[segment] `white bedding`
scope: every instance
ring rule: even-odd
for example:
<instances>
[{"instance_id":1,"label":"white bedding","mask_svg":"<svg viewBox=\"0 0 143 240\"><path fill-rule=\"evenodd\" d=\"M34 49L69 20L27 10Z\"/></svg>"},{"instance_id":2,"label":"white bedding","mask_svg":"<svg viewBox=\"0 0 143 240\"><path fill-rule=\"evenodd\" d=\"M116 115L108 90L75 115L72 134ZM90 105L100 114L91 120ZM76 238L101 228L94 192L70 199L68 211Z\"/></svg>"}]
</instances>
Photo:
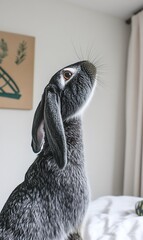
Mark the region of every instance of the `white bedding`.
<instances>
[{"instance_id":1,"label":"white bedding","mask_svg":"<svg viewBox=\"0 0 143 240\"><path fill-rule=\"evenodd\" d=\"M90 203L86 218L85 223L83 227L83 239L86 240L143 240L143 217L138 216L135 212L135 206L138 201L143 200L143 199L135 197L120 196L116 197L110 196L106 196L108 197L103 197L98 199L93 202Z\"/></svg>"}]
</instances>

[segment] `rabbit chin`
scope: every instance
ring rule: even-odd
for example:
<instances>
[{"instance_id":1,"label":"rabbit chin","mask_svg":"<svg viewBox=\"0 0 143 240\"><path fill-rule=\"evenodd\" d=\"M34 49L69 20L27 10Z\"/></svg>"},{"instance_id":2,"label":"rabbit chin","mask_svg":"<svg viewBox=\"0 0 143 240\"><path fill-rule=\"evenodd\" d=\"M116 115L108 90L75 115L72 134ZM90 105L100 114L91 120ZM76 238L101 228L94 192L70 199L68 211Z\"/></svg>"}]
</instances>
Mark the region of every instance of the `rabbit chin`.
<instances>
[{"instance_id":1,"label":"rabbit chin","mask_svg":"<svg viewBox=\"0 0 143 240\"><path fill-rule=\"evenodd\" d=\"M95 82L91 92L87 100L76 113L67 118L66 120L69 120L73 118L80 117L83 115L84 111L89 104L91 100L94 93L95 89L97 85L97 81L95 78Z\"/></svg>"}]
</instances>

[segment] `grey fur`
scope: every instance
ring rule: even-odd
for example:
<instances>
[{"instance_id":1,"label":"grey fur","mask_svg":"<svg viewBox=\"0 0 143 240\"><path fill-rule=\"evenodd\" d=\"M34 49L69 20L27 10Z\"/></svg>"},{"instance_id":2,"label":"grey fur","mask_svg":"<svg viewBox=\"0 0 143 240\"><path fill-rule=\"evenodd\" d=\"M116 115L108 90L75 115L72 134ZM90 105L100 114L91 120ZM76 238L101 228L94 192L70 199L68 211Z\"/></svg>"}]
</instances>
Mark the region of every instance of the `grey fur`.
<instances>
[{"instance_id":1,"label":"grey fur","mask_svg":"<svg viewBox=\"0 0 143 240\"><path fill-rule=\"evenodd\" d=\"M74 69L74 73L70 80L63 84L63 74L67 67L61 70L54 75L45 89L41 101L36 110L33 122L32 135L32 147L35 152L40 152L34 162L30 167L25 175L25 179L12 193L5 204L0 214L0 240L54 240L81 239L79 235L74 233L80 226L84 217L89 201L89 194L87 180L84 167L84 161L82 135L81 117L79 113L80 109L85 105L92 92L95 81L96 69L94 65L87 61L82 61L69 66L68 68Z\"/></svg>"},{"instance_id":2,"label":"grey fur","mask_svg":"<svg viewBox=\"0 0 143 240\"><path fill-rule=\"evenodd\" d=\"M79 233L72 233L74 234L70 234L67 240L82 240L82 239Z\"/></svg>"}]
</instances>

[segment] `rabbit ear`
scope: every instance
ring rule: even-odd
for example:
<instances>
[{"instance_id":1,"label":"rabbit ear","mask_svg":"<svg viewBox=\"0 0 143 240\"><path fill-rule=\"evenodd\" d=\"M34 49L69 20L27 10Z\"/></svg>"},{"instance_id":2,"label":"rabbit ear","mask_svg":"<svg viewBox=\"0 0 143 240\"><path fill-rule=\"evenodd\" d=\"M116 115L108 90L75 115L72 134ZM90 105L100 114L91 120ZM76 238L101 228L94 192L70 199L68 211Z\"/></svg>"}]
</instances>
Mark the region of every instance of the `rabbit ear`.
<instances>
[{"instance_id":1,"label":"rabbit ear","mask_svg":"<svg viewBox=\"0 0 143 240\"><path fill-rule=\"evenodd\" d=\"M32 141L31 145L34 152L37 153L41 150L43 144L44 136L44 128L43 130L44 126L44 116L43 112L44 112L45 94L45 91L44 91L41 102L39 104L35 112L32 128Z\"/></svg>"},{"instance_id":2,"label":"rabbit ear","mask_svg":"<svg viewBox=\"0 0 143 240\"><path fill-rule=\"evenodd\" d=\"M67 162L67 147L65 133L62 119L61 115L60 104L60 98L55 89L52 88L51 90L48 90L45 96L44 118L44 123L46 136L48 140L51 150L56 161L59 167L60 168L64 168Z\"/></svg>"}]
</instances>

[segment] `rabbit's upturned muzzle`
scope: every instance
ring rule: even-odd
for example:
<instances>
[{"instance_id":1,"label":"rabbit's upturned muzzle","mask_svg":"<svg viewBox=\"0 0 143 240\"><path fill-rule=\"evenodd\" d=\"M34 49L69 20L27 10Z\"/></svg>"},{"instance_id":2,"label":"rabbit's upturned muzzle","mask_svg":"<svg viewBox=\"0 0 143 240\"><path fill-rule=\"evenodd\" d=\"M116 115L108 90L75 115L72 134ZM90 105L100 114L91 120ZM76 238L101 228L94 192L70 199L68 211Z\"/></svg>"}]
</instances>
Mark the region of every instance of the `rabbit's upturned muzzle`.
<instances>
[{"instance_id":1,"label":"rabbit's upturned muzzle","mask_svg":"<svg viewBox=\"0 0 143 240\"><path fill-rule=\"evenodd\" d=\"M91 80L95 80L96 74L96 68L91 62L87 61L83 61L82 65L81 66L82 69L87 73Z\"/></svg>"}]
</instances>

